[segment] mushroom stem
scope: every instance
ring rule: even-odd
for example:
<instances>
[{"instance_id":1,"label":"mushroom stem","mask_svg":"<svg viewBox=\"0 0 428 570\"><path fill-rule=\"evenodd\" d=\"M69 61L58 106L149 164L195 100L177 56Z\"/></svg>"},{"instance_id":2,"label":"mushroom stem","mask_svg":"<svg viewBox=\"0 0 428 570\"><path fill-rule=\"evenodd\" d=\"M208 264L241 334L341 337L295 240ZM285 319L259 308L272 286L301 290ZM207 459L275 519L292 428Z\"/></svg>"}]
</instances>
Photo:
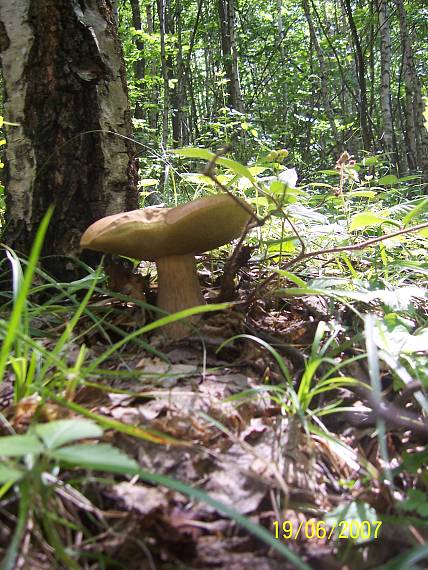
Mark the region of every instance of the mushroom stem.
<instances>
[{"instance_id":1,"label":"mushroom stem","mask_svg":"<svg viewBox=\"0 0 428 570\"><path fill-rule=\"evenodd\" d=\"M156 260L158 280L157 307L169 313L175 313L185 309L204 304L204 300L198 278L196 268L196 261L194 255L191 254L187 255L178 255L162 257ZM189 334L189 324L195 324L201 319L200 315L196 315L187 319L175 322L165 327L165 331L168 337L172 339L179 339Z\"/></svg>"}]
</instances>

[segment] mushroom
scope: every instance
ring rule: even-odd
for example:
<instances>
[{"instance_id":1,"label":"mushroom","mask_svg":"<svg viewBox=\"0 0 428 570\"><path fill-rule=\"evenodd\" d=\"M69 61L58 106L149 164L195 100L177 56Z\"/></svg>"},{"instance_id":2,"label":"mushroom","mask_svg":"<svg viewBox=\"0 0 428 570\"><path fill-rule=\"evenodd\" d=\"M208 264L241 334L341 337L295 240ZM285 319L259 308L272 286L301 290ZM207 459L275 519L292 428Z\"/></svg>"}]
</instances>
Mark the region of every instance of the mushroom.
<instances>
[{"instance_id":1,"label":"mushroom","mask_svg":"<svg viewBox=\"0 0 428 570\"><path fill-rule=\"evenodd\" d=\"M240 235L251 218L251 208L244 202L227 194L212 196L204 197L174 208L151 207L122 213L105 217L92 224L84 233L80 243L83 248L126 256L134 259L156 261L158 280L157 306L168 313L173 313L205 303L197 275L195 255L214 249L229 242ZM168 324L167 334L170 339L183 338L189 331L189 326L182 322ZM195 323L201 318L197 315L186 321Z\"/></svg>"}]
</instances>

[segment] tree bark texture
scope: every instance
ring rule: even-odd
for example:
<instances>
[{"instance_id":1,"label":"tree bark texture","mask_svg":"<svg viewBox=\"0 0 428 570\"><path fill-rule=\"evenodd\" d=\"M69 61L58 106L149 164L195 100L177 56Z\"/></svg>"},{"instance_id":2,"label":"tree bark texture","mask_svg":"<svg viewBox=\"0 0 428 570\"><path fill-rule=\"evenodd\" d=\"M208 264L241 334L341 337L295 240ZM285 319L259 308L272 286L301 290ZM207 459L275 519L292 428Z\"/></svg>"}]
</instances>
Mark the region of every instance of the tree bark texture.
<instances>
[{"instance_id":1,"label":"tree bark texture","mask_svg":"<svg viewBox=\"0 0 428 570\"><path fill-rule=\"evenodd\" d=\"M182 45L183 41L182 32L182 13L183 7L180 0L175 0L174 12L172 20L170 25L172 33L176 35L176 50L177 50L174 79L176 79L171 95L172 113L173 146L179 147L188 144L188 130L186 127L185 104L186 106L185 95L185 89L187 77L184 71L184 65Z\"/></svg>"},{"instance_id":2,"label":"tree bark texture","mask_svg":"<svg viewBox=\"0 0 428 570\"><path fill-rule=\"evenodd\" d=\"M352 38L354 45L354 54L356 73L359 89L359 99L358 103L359 109L360 123L363 146L365 150L372 150L372 142L373 138L371 129L367 97L366 68L363 49L353 15L353 12L350 0L343 0L345 9Z\"/></svg>"},{"instance_id":3,"label":"tree bark texture","mask_svg":"<svg viewBox=\"0 0 428 570\"><path fill-rule=\"evenodd\" d=\"M393 121L391 99L391 66L392 50L388 4L388 0L379 0L379 20L380 48L381 64L380 68L381 78L381 85L380 100L383 128L383 137L384 147L387 153L392 157L394 139L393 130Z\"/></svg>"},{"instance_id":4,"label":"tree bark texture","mask_svg":"<svg viewBox=\"0 0 428 570\"><path fill-rule=\"evenodd\" d=\"M405 115L406 129L405 138L407 149L407 153L408 165L411 170L420 169L422 172L423 181L428 183L428 132L425 126L424 111L424 104L422 94L422 88L420 79L417 73L413 56L413 51L407 23L407 17L404 5L403 0L396 0L400 29L400 37L403 56L403 70L406 100L405 98Z\"/></svg>"},{"instance_id":5,"label":"tree bark texture","mask_svg":"<svg viewBox=\"0 0 428 570\"><path fill-rule=\"evenodd\" d=\"M154 87L149 85L147 89L149 94L147 96L150 104L147 113L148 122L149 128L154 130L157 128L158 118L158 113L157 108L160 96L158 87ZM146 11L146 30L148 34L154 34L154 20L152 6L150 2L148 2L145 7ZM155 61L152 61L148 69L149 74L152 78L158 75L158 68Z\"/></svg>"},{"instance_id":6,"label":"tree bark texture","mask_svg":"<svg viewBox=\"0 0 428 570\"><path fill-rule=\"evenodd\" d=\"M166 46L166 35L169 31L167 28L170 6L170 0L157 0L157 4L159 20L160 30L161 56L161 61L163 85L163 101L162 124L162 145L165 150L168 144L169 132L170 95L169 84L169 65L170 59L167 55Z\"/></svg>"},{"instance_id":7,"label":"tree bark texture","mask_svg":"<svg viewBox=\"0 0 428 570\"><path fill-rule=\"evenodd\" d=\"M140 90L144 82L145 74L144 45L144 43L140 35L135 36L135 44L140 54L138 59L134 64L134 73L135 79L138 83ZM142 25L140 5L140 0L130 0L132 15L132 23L135 30L141 32L142 30ZM144 119L145 115L144 106L142 105L140 100L137 100L135 107L134 116L138 119Z\"/></svg>"},{"instance_id":8,"label":"tree bark texture","mask_svg":"<svg viewBox=\"0 0 428 570\"><path fill-rule=\"evenodd\" d=\"M308 0L303 0L302 4L309 29L311 40L317 55L319 67L320 87L320 93L324 107L330 126L332 135L335 145L335 154L337 154L343 150L340 140L339 134L336 126L334 114L330 100L330 94L328 80L328 71L326 66L324 54L318 39L315 27L312 18L309 2Z\"/></svg>"},{"instance_id":9,"label":"tree bark texture","mask_svg":"<svg viewBox=\"0 0 428 570\"><path fill-rule=\"evenodd\" d=\"M234 4L234 0L218 0L218 6L220 22L221 41L223 58L223 62L228 82L229 103L231 107L240 112L244 112L244 105L241 90L238 65L238 59L235 33L236 21Z\"/></svg>"},{"instance_id":10,"label":"tree bark texture","mask_svg":"<svg viewBox=\"0 0 428 570\"><path fill-rule=\"evenodd\" d=\"M80 236L87 226L101 217L138 207L133 143L125 138L132 134L122 53L110 0L0 0L0 52L5 88L5 120L18 125L7 127L6 226L3 240L17 251L28 255L36 231L48 207L53 203L56 208L45 240L43 255L78 256ZM74 278L77 272L73 265L52 257L45 267L60 279ZM96 257L87 254L86 261L96 261Z\"/></svg>"}]
</instances>

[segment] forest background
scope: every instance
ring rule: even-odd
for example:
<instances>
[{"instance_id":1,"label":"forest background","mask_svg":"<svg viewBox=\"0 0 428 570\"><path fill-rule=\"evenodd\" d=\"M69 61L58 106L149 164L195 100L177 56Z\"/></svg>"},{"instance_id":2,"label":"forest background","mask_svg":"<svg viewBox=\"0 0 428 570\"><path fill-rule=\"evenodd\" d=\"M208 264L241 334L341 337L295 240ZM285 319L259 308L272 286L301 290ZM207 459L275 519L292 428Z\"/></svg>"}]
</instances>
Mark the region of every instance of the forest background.
<instances>
[{"instance_id":1,"label":"forest background","mask_svg":"<svg viewBox=\"0 0 428 570\"><path fill-rule=\"evenodd\" d=\"M365 2L354 4L348 1L319 3L307 0L300 2L236 2L232 0L213 2L181 2L162 2L157 11L152 5L131 1L120 13L120 26L128 69L131 101L135 109L134 126L148 126L146 143L161 142L163 147L192 145L219 146L232 142L236 157L246 160L254 159L265 149L286 147L291 151L290 161L308 178L321 168L333 165L344 149L361 161L365 154L379 154L390 174L422 171L427 176L428 144L424 118L426 99L427 54L426 50L427 20L426 6L421 2Z\"/></svg>"}]
</instances>

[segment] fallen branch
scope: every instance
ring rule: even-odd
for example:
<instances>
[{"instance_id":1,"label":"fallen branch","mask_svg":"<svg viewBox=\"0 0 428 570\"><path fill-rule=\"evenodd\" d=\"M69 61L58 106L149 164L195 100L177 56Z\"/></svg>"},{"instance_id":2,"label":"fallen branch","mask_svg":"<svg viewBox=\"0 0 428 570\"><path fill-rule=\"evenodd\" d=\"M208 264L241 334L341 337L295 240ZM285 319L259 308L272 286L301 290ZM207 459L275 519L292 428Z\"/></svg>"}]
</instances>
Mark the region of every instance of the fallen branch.
<instances>
[{"instance_id":1,"label":"fallen branch","mask_svg":"<svg viewBox=\"0 0 428 570\"><path fill-rule=\"evenodd\" d=\"M357 251L388 239L409 233L422 230L420 229L428 228L428 222L426 222L421 224L393 232L352 245L346 246L340 246L327 249L312 251L314 252L303 252L294 259L287 263L285 267L289 267L305 259L331 253L337 253L351 251Z\"/></svg>"},{"instance_id":2,"label":"fallen branch","mask_svg":"<svg viewBox=\"0 0 428 570\"><path fill-rule=\"evenodd\" d=\"M300 254L293 259L286 263L283 269L288 269L294 265L304 260L327 254L361 250L391 238L428 228L428 222L425 222L414 226L379 236L362 242L357 244L346 246L341 246L309 252L305 252L303 248ZM265 287L277 277L276 272L265 279L256 289L246 304L250 305L260 294L261 289Z\"/></svg>"}]
</instances>

